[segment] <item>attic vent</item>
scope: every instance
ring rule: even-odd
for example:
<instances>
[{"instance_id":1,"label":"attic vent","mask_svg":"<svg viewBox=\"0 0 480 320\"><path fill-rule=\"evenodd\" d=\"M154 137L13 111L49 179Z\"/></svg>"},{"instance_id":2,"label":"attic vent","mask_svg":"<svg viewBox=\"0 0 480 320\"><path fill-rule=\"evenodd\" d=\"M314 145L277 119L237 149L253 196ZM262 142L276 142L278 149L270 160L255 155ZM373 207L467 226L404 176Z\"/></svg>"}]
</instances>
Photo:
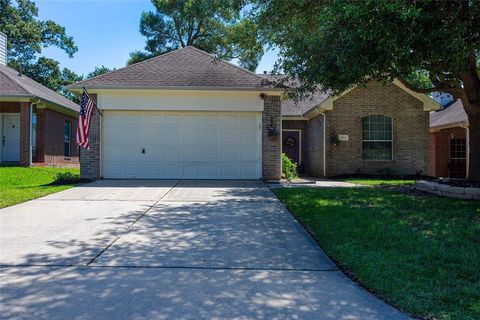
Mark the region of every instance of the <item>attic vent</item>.
<instances>
[{"instance_id":1,"label":"attic vent","mask_svg":"<svg viewBox=\"0 0 480 320\"><path fill-rule=\"evenodd\" d=\"M7 37L4 33L0 32L0 65L2 65L6 66L7 62Z\"/></svg>"}]
</instances>

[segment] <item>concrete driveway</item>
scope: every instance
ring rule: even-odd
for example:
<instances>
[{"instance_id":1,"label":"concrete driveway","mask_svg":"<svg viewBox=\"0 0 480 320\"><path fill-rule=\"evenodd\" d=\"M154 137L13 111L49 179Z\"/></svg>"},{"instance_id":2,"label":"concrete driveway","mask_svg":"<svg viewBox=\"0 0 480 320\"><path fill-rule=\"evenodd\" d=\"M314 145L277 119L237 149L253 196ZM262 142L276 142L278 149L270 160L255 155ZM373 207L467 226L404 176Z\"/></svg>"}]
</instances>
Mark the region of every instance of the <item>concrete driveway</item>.
<instances>
[{"instance_id":1,"label":"concrete driveway","mask_svg":"<svg viewBox=\"0 0 480 320\"><path fill-rule=\"evenodd\" d=\"M252 181L137 181L103 180L0 210L0 318L49 319L403 319L407 317L363 290L341 273L264 184Z\"/></svg>"}]
</instances>

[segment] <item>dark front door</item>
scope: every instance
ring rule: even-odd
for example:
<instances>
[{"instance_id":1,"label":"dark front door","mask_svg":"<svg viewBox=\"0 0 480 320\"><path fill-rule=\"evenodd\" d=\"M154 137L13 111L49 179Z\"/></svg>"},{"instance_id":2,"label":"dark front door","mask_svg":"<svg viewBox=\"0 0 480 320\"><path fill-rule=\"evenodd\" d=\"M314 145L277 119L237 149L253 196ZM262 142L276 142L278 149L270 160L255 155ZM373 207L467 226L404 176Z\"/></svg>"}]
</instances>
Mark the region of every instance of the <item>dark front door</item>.
<instances>
[{"instance_id":1,"label":"dark front door","mask_svg":"<svg viewBox=\"0 0 480 320\"><path fill-rule=\"evenodd\" d=\"M282 131L282 152L286 154L292 161L293 162L297 164L297 165L300 164L300 131Z\"/></svg>"}]
</instances>

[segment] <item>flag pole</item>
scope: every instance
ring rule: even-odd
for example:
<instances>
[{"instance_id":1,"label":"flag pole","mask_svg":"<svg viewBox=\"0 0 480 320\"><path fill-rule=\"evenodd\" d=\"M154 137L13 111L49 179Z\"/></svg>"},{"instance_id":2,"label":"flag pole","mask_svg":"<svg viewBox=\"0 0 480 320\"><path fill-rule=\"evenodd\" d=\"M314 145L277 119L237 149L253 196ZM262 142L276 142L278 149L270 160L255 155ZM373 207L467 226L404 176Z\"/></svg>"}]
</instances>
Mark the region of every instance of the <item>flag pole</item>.
<instances>
[{"instance_id":1,"label":"flag pole","mask_svg":"<svg viewBox=\"0 0 480 320\"><path fill-rule=\"evenodd\" d=\"M84 92L85 93L86 93L90 100L93 102L96 109L103 118L103 115L101 111L99 109L95 101L90 98L88 92L85 87L82 87Z\"/></svg>"}]
</instances>

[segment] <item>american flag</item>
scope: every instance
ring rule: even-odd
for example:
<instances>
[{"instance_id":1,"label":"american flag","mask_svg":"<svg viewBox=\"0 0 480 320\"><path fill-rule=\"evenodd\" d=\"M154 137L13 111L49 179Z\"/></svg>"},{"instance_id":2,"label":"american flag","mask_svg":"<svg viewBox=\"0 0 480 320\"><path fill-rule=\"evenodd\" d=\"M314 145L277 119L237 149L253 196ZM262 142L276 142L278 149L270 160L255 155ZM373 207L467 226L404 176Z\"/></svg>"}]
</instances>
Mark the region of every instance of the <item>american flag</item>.
<instances>
[{"instance_id":1,"label":"american flag","mask_svg":"<svg viewBox=\"0 0 480 320\"><path fill-rule=\"evenodd\" d=\"M86 92L83 92L81 101L80 110L79 123L78 123L76 140L77 144L83 148L88 149L90 148L88 136L90 128L90 125L94 107L94 103Z\"/></svg>"}]
</instances>

